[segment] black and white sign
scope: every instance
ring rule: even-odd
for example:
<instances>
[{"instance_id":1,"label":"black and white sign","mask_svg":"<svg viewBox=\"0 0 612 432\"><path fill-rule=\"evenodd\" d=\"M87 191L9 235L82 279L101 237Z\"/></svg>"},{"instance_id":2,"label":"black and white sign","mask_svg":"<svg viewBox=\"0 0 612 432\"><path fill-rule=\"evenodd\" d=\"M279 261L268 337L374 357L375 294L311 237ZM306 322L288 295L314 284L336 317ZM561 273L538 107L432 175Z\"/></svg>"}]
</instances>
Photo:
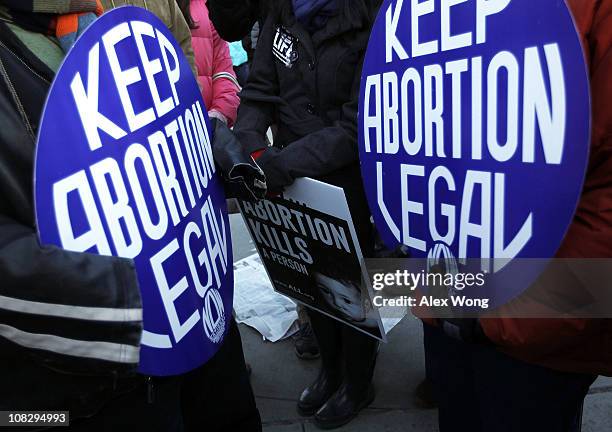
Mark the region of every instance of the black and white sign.
<instances>
[{"instance_id":1,"label":"black and white sign","mask_svg":"<svg viewBox=\"0 0 612 432\"><path fill-rule=\"evenodd\" d=\"M380 340L386 340L379 313L373 304L369 282L363 266L362 256L344 193L340 188L306 178L297 180L282 196L262 201L256 204L243 201L239 203L242 214L275 290L307 306L343 322Z\"/></svg>"}]
</instances>

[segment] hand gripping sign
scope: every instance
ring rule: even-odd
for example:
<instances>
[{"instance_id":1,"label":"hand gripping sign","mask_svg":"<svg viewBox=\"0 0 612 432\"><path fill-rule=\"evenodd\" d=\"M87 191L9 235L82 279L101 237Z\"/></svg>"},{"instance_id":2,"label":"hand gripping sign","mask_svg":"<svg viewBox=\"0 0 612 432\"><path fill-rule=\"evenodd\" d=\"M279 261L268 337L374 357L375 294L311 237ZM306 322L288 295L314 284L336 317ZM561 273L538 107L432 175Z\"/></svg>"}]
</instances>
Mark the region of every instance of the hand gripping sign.
<instances>
[{"instance_id":1,"label":"hand gripping sign","mask_svg":"<svg viewBox=\"0 0 612 432\"><path fill-rule=\"evenodd\" d=\"M474 272L489 272L496 279L495 292L489 293L493 305L500 304L521 293L538 273L514 268L515 258L553 258L573 217L583 182L588 154L590 111L588 80L580 40L564 0L386 0L381 9L372 32L364 64L361 88L359 151L367 196L376 224L388 246L405 244L415 257L446 258L459 266L475 262Z\"/></svg>"},{"instance_id":2,"label":"hand gripping sign","mask_svg":"<svg viewBox=\"0 0 612 432\"><path fill-rule=\"evenodd\" d=\"M143 300L144 331L141 343L140 372L153 375L171 375L188 371L204 363L218 350L229 325L233 295L232 254L228 219L223 188L213 161L206 109L188 63L168 29L158 18L141 8L123 7L103 15L81 36L64 61L51 87L39 130L35 179L36 213L41 243L57 245L69 250L119 256L134 259Z\"/></svg>"}]
</instances>

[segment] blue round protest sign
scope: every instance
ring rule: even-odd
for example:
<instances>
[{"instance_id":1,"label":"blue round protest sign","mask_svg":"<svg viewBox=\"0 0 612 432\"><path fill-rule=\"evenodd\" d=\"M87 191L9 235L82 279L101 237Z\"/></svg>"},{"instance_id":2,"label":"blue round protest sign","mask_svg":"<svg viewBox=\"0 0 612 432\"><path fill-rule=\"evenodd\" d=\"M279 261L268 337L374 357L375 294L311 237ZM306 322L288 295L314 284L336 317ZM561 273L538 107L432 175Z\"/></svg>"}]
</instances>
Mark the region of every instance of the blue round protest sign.
<instances>
[{"instance_id":1,"label":"blue round protest sign","mask_svg":"<svg viewBox=\"0 0 612 432\"><path fill-rule=\"evenodd\" d=\"M365 189L376 225L388 247L405 244L413 257L444 258L460 268L468 263L479 263L470 271L482 271L497 281L489 294L492 306L503 304L523 291L537 277L537 266L516 267L517 258L553 258L572 220L581 191L587 163L590 128L590 105L588 79L583 51L570 11L563 0L386 0L378 15L365 57L361 84L359 126L359 150Z\"/></svg>"},{"instance_id":2,"label":"blue round protest sign","mask_svg":"<svg viewBox=\"0 0 612 432\"><path fill-rule=\"evenodd\" d=\"M107 12L90 26L67 55L51 87L40 125L36 156L35 187L36 214L41 243L58 245L68 250L118 256L134 259L143 300L144 330L141 342L139 371L151 375L175 375L191 370L209 360L219 349L231 320L233 292L232 254L228 219L222 182L217 174L213 160L207 112L191 69L179 46L167 28L157 17L140 8L124 7Z\"/></svg>"}]
</instances>

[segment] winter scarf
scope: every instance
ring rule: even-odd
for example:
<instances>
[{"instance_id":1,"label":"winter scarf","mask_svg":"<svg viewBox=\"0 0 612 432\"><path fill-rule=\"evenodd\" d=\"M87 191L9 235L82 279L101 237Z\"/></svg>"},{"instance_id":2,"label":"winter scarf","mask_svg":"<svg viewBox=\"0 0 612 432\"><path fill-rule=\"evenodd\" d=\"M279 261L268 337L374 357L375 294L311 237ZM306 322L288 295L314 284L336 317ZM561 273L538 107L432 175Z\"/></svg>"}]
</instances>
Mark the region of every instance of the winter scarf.
<instances>
[{"instance_id":1,"label":"winter scarf","mask_svg":"<svg viewBox=\"0 0 612 432\"><path fill-rule=\"evenodd\" d=\"M294 13L296 18L308 31L313 32L325 26L329 18L337 13L339 0L292 0Z\"/></svg>"},{"instance_id":2,"label":"winter scarf","mask_svg":"<svg viewBox=\"0 0 612 432\"><path fill-rule=\"evenodd\" d=\"M76 40L97 17L103 13L103 8L99 0L2 0L0 8L0 15L4 20L30 31L57 37L62 48L66 52L70 49Z\"/></svg>"}]
</instances>

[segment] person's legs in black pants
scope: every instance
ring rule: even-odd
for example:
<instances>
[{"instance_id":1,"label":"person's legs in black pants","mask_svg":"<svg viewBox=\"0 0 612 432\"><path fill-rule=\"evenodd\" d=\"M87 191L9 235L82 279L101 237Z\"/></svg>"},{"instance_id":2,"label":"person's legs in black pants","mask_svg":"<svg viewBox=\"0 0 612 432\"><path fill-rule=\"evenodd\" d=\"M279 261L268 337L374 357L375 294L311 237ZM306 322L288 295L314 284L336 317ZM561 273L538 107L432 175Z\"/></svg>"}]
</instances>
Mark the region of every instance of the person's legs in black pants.
<instances>
[{"instance_id":1,"label":"person's legs in black pants","mask_svg":"<svg viewBox=\"0 0 612 432\"><path fill-rule=\"evenodd\" d=\"M346 325L340 324L342 328L342 351L343 381L338 389L315 415L314 420L316 425L323 429L333 429L341 426L351 421L358 413L372 402L375 396L372 381L379 344L377 340Z\"/></svg>"},{"instance_id":2,"label":"person's legs in black pants","mask_svg":"<svg viewBox=\"0 0 612 432\"><path fill-rule=\"evenodd\" d=\"M183 383L181 398L185 431L227 432L231 431L250 432L261 432L261 419L256 404L245 363L240 334L236 323L232 320L228 334L217 354L201 367L185 375Z\"/></svg>"},{"instance_id":3,"label":"person's legs in black pants","mask_svg":"<svg viewBox=\"0 0 612 432\"><path fill-rule=\"evenodd\" d=\"M108 401L100 411L90 418L82 419L73 422L69 428L59 427L58 431L67 430L79 432L133 431L142 430L154 432L183 432L183 425L181 407L181 397L180 393L182 376L172 377L151 377L151 385L144 383L139 385L135 388Z\"/></svg>"},{"instance_id":4,"label":"person's legs in black pants","mask_svg":"<svg viewBox=\"0 0 612 432\"><path fill-rule=\"evenodd\" d=\"M555 432L579 432L581 427L581 415L584 399L596 376L583 374L562 372L524 362L513 358L494 349L483 348L476 351L474 358L475 383L482 407L481 415L484 431L490 430L499 424L507 424L507 428L495 428L503 432L509 431L534 432L546 431Z\"/></svg>"},{"instance_id":5,"label":"person's legs in black pants","mask_svg":"<svg viewBox=\"0 0 612 432\"><path fill-rule=\"evenodd\" d=\"M341 353L342 347L341 328L342 324L318 312L311 309L307 309L307 314L311 324L313 332L317 340L319 347L321 362L321 367L318 375L315 381L303 391L299 399L297 408L300 415L307 416L312 416L331 396L338 388L342 381L342 368Z\"/></svg>"},{"instance_id":6,"label":"person's legs in black pants","mask_svg":"<svg viewBox=\"0 0 612 432\"><path fill-rule=\"evenodd\" d=\"M424 323L424 344L427 369L427 377L432 385L439 410L439 424L440 432L484 432L479 415L480 410L474 386L474 371L472 366L471 357L464 343L447 337L439 328Z\"/></svg>"},{"instance_id":7,"label":"person's legs in black pants","mask_svg":"<svg viewBox=\"0 0 612 432\"><path fill-rule=\"evenodd\" d=\"M308 311L315 335L319 343L322 362L322 369L316 381L304 391L298 404L298 410L304 414L304 410L299 406L308 401L311 408L308 414L316 412L314 419L316 424L321 428L330 429L335 428L347 423L352 419L364 408L372 402L374 395L372 380L378 348L378 341L340 322L313 310ZM315 409L317 405L321 408Z\"/></svg>"},{"instance_id":8,"label":"person's legs in black pants","mask_svg":"<svg viewBox=\"0 0 612 432\"><path fill-rule=\"evenodd\" d=\"M591 375L560 372L547 368L523 362L498 351L494 347L465 343L451 338L436 327L425 325L424 330L430 377L439 403L440 432L542 432L577 432L581 429L579 420L583 402L589 387L596 377Z\"/></svg>"}]
</instances>

